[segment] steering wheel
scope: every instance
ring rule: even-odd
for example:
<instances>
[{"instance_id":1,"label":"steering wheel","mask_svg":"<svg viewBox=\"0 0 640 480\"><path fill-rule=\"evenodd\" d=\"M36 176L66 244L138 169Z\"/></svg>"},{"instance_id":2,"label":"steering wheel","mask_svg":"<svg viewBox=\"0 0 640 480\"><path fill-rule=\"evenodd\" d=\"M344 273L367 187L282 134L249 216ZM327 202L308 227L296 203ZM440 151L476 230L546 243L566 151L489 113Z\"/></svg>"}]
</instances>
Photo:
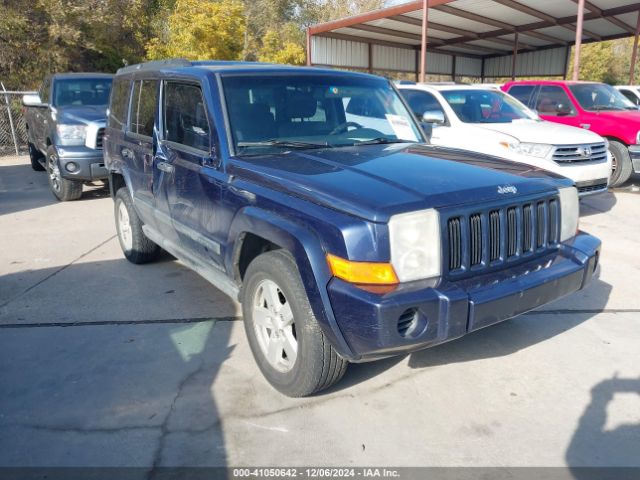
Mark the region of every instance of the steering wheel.
<instances>
[{"instance_id":1,"label":"steering wheel","mask_svg":"<svg viewBox=\"0 0 640 480\"><path fill-rule=\"evenodd\" d=\"M348 131L348 127L353 127L357 129L361 129L364 128L362 125L356 122L351 121L347 121L340 124L335 127L329 134L332 135Z\"/></svg>"}]
</instances>

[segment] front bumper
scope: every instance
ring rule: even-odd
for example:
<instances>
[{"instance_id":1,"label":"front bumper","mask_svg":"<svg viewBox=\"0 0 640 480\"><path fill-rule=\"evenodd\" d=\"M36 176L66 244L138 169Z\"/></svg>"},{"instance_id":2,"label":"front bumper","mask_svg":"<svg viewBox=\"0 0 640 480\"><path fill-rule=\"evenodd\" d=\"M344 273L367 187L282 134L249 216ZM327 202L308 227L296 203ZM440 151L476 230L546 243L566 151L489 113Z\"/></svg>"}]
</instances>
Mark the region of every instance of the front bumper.
<instances>
[{"instance_id":1,"label":"front bumper","mask_svg":"<svg viewBox=\"0 0 640 480\"><path fill-rule=\"evenodd\" d=\"M437 285L429 285L428 281L418 282L401 286L391 293L381 295L367 291L335 278L328 284L329 296L337 323L353 354L351 361L367 361L422 349L460 337L468 333L521 314L581 289L590 282L597 267L600 247L600 240L581 232L571 241L563 244L557 252L501 271L454 282L443 281Z\"/></svg>"},{"instance_id":2,"label":"front bumper","mask_svg":"<svg viewBox=\"0 0 640 480\"><path fill-rule=\"evenodd\" d=\"M104 167L103 150L99 149L94 149L83 146L63 147L59 145L56 149L58 155L60 172L62 177L67 179L74 180L91 181L93 180L104 179L108 177L108 170ZM71 173L66 166L71 162L75 163L76 169Z\"/></svg>"},{"instance_id":3,"label":"front bumper","mask_svg":"<svg viewBox=\"0 0 640 480\"><path fill-rule=\"evenodd\" d=\"M640 145L632 145L629 147L629 151L632 162L634 172L636 173L640 173Z\"/></svg>"}]
</instances>

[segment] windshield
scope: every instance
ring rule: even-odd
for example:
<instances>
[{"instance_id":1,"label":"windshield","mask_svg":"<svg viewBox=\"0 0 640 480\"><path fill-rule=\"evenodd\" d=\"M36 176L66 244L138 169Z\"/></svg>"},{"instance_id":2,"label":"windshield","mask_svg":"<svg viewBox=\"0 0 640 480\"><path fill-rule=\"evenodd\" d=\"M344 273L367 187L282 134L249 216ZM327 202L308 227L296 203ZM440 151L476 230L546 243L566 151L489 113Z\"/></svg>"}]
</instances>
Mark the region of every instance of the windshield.
<instances>
[{"instance_id":1,"label":"windshield","mask_svg":"<svg viewBox=\"0 0 640 480\"><path fill-rule=\"evenodd\" d=\"M230 126L236 152L239 156L281 152L288 149L323 148L382 143L423 142L422 134L396 92L385 79L350 76L326 75L260 75L227 76L222 79Z\"/></svg>"},{"instance_id":2,"label":"windshield","mask_svg":"<svg viewBox=\"0 0 640 480\"><path fill-rule=\"evenodd\" d=\"M512 97L497 90L483 90L467 89L465 90L444 90L440 92L462 122L478 124L479 123L509 123L515 120L522 119L536 119L538 118L522 104Z\"/></svg>"},{"instance_id":3,"label":"windshield","mask_svg":"<svg viewBox=\"0 0 640 480\"><path fill-rule=\"evenodd\" d=\"M108 104L112 80L109 78L84 78L80 79L62 79L56 80L54 84L53 101L53 105L57 107L76 106L102 106Z\"/></svg>"},{"instance_id":4,"label":"windshield","mask_svg":"<svg viewBox=\"0 0 640 480\"><path fill-rule=\"evenodd\" d=\"M576 99L583 109L590 111L613 110L635 110L637 107L632 104L628 99L617 90L609 85L605 84L578 84L569 86L569 87Z\"/></svg>"}]
</instances>

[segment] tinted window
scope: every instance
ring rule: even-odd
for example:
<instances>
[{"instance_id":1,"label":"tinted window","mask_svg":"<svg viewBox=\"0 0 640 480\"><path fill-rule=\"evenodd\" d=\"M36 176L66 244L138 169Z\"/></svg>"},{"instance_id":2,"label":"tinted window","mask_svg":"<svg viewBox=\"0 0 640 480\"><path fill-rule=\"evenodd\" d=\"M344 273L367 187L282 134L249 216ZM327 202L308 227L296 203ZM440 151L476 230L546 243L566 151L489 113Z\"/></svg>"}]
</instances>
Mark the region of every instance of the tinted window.
<instances>
[{"instance_id":1,"label":"tinted window","mask_svg":"<svg viewBox=\"0 0 640 480\"><path fill-rule=\"evenodd\" d=\"M338 75L260 75L247 76L226 76L222 79L229 121L238 154L249 155L280 152L284 149L328 148L374 141L384 143L416 142L423 141L420 131L398 95L388 81L358 76Z\"/></svg>"},{"instance_id":2,"label":"tinted window","mask_svg":"<svg viewBox=\"0 0 640 480\"><path fill-rule=\"evenodd\" d=\"M200 87L194 85L174 83L167 83L165 87L164 130L164 138L169 141L206 151L209 151L209 127L204 103Z\"/></svg>"},{"instance_id":3,"label":"tinted window","mask_svg":"<svg viewBox=\"0 0 640 480\"><path fill-rule=\"evenodd\" d=\"M411 109L418 118L421 119L425 113L434 111L441 112L444 117L444 112L440 104L432 93L416 90L402 89L400 91L402 95L407 101Z\"/></svg>"},{"instance_id":4,"label":"tinted window","mask_svg":"<svg viewBox=\"0 0 640 480\"><path fill-rule=\"evenodd\" d=\"M462 122L469 123L509 123L518 119L533 119L534 117L522 104L510 96L498 90L470 89L463 90L444 90L440 92Z\"/></svg>"},{"instance_id":5,"label":"tinted window","mask_svg":"<svg viewBox=\"0 0 640 480\"><path fill-rule=\"evenodd\" d=\"M85 78L75 78L71 79L59 79L55 81L53 91L53 105L57 107L74 106L102 106L108 104L112 82L112 78L101 78L97 79Z\"/></svg>"},{"instance_id":6,"label":"tinted window","mask_svg":"<svg viewBox=\"0 0 640 480\"><path fill-rule=\"evenodd\" d=\"M521 102L526 105L530 104L531 95L535 89L535 85L516 85L511 87L508 91L508 93L517 99Z\"/></svg>"},{"instance_id":7,"label":"tinted window","mask_svg":"<svg viewBox=\"0 0 640 480\"><path fill-rule=\"evenodd\" d=\"M121 130L126 122L129 103L130 81L126 80L116 80L113 85L109 113L109 126Z\"/></svg>"},{"instance_id":8,"label":"tinted window","mask_svg":"<svg viewBox=\"0 0 640 480\"><path fill-rule=\"evenodd\" d=\"M542 86L536 103L536 109L541 115L556 116L572 116L576 114L576 112L571 101L563 88L556 86Z\"/></svg>"},{"instance_id":9,"label":"tinted window","mask_svg":"<svg viewBox=\"0 0 640 480\"><path fill-rule=\"evenodd\" d=\"M586 110L594 111L609 110L635 110L635 106L617 90L607 84L589 83L571 85L569 88L581 106Z\"/></svg>"},{"instance_id":10,"label":"tinted window","mask_svg":"<svg viewBox=\"0 0 640 480\"><path fill-rule=\"evenodd\" d=\"M141 135L151 137L153 133L154 120L157 101L157 80L144 80L134 82L134 86L129 119L129 128L131 132Z\"/></svg>"}]
</instances>

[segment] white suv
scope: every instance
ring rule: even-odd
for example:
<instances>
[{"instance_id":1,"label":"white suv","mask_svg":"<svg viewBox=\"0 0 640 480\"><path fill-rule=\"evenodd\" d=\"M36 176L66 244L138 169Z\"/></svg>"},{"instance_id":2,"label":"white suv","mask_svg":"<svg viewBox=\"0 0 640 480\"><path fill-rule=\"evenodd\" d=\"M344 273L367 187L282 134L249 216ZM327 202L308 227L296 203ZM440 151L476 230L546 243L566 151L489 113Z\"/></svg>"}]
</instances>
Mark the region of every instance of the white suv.
<instances>
[{"instance_id":1,"label":"white suv","mask_svg":"<svg viewBox=\"0 0 640 480\"><path fill-rule=\"evenodd\" d=\"M492 87L455 85L399 84L398 88L419 120L433 125L431 144L479 152L538 167L557 173L574 180L581 196L606 191L611 173L611 158L606 140L594 133L586 130L541 120L537 114L509 95Z\"/></svg>"}]
</instances>

